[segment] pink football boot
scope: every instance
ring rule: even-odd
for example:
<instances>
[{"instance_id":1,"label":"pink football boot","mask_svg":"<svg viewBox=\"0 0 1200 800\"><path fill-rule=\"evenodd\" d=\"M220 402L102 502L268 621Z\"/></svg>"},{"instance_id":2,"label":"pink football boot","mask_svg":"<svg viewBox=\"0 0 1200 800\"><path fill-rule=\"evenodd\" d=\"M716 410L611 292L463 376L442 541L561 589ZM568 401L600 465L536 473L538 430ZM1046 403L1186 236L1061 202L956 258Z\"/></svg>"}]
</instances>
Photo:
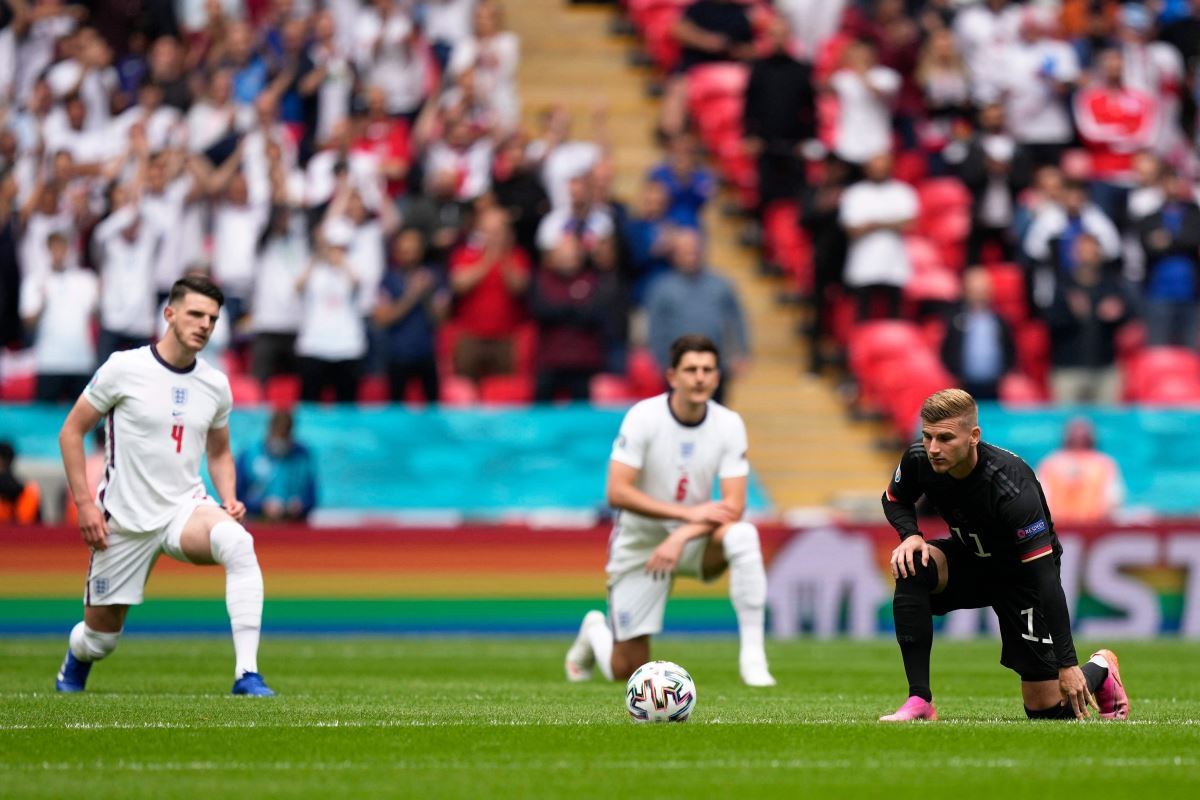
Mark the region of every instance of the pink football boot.
<instances>
[{"instance_id":1,"label":"pink football boot","mask_svg":"<svg viewBox=\"0 0 1200 800\"><path fill-rule=\"evenodd\" d=\"M938 719L935 707L933 703L915 695L909 697L903 705L892 714L880 717L879 722L901 722L921 720L935 721Z\"/></svg>"},{"instance_id":2,"label":"pink football boot","mask_svg":"<svg viewBox=\"0 0 1200 800\"><path fill-rule=\"evenodd\" d=\"M1101 649L1092 654L1092 657L1100 656L1107 662L1109 671L1108 676L1095 693L1095 699L1099 709L1101 719L1116 720L1124 720L1128 718L1130 704L1121 678L1117 656L1114 652L1108 649Z\"/></svg>"}]
</instances>

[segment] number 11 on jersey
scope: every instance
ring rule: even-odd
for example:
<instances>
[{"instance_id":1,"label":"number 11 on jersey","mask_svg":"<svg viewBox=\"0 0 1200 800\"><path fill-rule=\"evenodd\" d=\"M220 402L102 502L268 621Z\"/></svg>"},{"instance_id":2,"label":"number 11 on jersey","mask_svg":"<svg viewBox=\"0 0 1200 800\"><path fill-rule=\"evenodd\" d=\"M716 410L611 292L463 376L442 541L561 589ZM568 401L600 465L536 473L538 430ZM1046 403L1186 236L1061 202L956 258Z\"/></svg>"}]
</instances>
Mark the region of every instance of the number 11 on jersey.
<instances>
[{"instance_id":1,"label":"number 11 on jersey","mask_svg":"<svg viewBox=\"0 0 1200 800\"><path fill-rule=\"evenodd\" d=\"M183 440L184 426L181 424L173 424L171 431L171 437L175 444L175 452L180 453L182 448Z\"/></svg>"}]
</instances>

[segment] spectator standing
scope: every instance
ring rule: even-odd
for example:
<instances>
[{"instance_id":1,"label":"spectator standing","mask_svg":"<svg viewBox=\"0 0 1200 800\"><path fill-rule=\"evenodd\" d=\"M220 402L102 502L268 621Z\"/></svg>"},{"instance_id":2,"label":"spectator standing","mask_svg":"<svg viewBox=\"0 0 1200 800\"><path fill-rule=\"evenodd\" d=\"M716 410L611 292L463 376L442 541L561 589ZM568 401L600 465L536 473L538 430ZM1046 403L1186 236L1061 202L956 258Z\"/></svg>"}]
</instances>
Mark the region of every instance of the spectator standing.
<instances>
[{"instance_id":1,"label":"spectator standing","mask_svg":"<svg viewBox=\"0 0 1200 800\"><path fill-rule=\"evenodd\" d=\"M570 205L552 210L542 220L537 231L537 243L539 252L546 253L555 249L563 238L570 237L574 238L587 257L614 235L614 222L607 210L597 205L595 201L595 187L591 172L572 178L569 183Z\"/></svg>"},{"instance_id":2,"label":"spectator standing","mask_svg":"<svg viewBox=\"0 0 1200 800\"><path fill-rule=\"evenodd\" d=\"M941 350L942 361L950 372L958 378L961 387L978 400L996 400L999 396L999 386L1002 379L1014 366L1016 358L1015 344L1009 326L996 312L991 301L991 285L987 271L979 266L965 271L962 281L963 295L960 305L950 314Z\"/></svg>"},{"instance_id":3,"label":"spectator standing","mask_svg":"<svg viewBox=\"0 0 1200 800\"><path fill-rule=\"evenodd\" d=\"M315 506L317 499L317 487L315 463L310 451L294 438L294 418L290 411L281 409L273 413L268 424L267 436L264 441L252 446L242 453L237 465L237 484L248 514L267 521L305 521Z\"/></svg>"},{"instance_id":4,"label":"spectator standing","mask_svg":"<svg viewBox=\"0 0 1200 800\"><path fill-rule=\"evenodd\" d=\"M1066 43L1052 38L1050 34L1054 23L1048 12L1038 7L1027 7L1022 11L1018 39L1005 48L1000 70L1007 123L1015 140L1026 147L1037 165L1058 164L1064 151L1070 146L1074 136L1069 105L1070 94L1079 78L1079 64L1074 50Z\"/></svg>"},{"instance_id":5,"label":"spectator standing","mask_svg":"<svg viewBox=\"0 0 1200 800\"><path fill-rule=\"evenodd\" d=\"M528 257L514 246L512 233L505 211L493 207L481 211L468 241L454 251L450 259L449 282L455 298L453 320L459 332L454 354L454 372L476 381L489 375L512 373L516 367L515 334L526 318L525 296L530 283L531 273Z\"/></svg>"},{"instance_id":6,"label":"spectator standing","mask_svg":"<svg viewBox=\"0 0 1200 800\"><path fill-rule=\"evenodd\" d=\"M361 362L367 352L367 342L358 299L359 278L347 255L355 233L343 220L333 219L322 227L323 246L298 280L297 287L302 296L303 312L296 343L301 379L301 398L307 402L320 401L326 388L333 390L336 403L351 403L356 399Z\"/></svg>"},{"instance_id":7,"label":"spectator standing","mask_svg":"<svg viewBox=\"0 0 1200 800\"><path fill-rule=\"evenodd\" d=\"M1032 261L1056 266L1058 272L1069 273L1074 269L1074 242L1082 233L1089 233L1099 243L1103 260L1110 261L1119 258L1121 250L1120 234L1112 220L1097 206L1089 202L1086 185L1076 180L1067 180L1063 186L1061 203L1049 202L1041 207L1028 230L1024 242L1024 250Z\"/></svg>"},{"instance_id":8,"label":"spectator standing","mask_svg":"<svg viewBox=\"0 0 1200 800\"><path fill-rule=\"evenodd\" d=\"M771 26L771 51L753 63L746 91L743 118L744 145L749 153L757 158L759 182L758 186L760 211L776 200L793 200L805 184L805 166L801 151L802 144L814 137L816 116L811 66L794 59L786 49L789 33L785 25L777 21Z\"/></svg>"},{"instance_id":9,"label":"spectator standing","mask_svg":"<svg viewBox=\"0 0 1200 800\"><path fill-rule=\"evenodd\" d=\"M990 102L999 99L1004 91L1004 63L1008 47L1016 41L1021 21L1021 4L1009 0L986 0L961 9L954 20L953 29L966 62L976 102Z\"/></svg>"},{"instance_id":10,"label":"spectator standing","mask_svg":"<svg viewBox=\"0 0 1200 800\"><path fill-rule=\"evenodd\" d=\"M715 192L716 182L711 172L699 164L697 143L690 134L681 134L670 139L665 160L649 170L648 178L664 183L669 193L668 217L676 223L685 226L699 228L704 207Z\"/></svg>"},{"instance_id":11,"label":"spectator standing","mask_svg":"<svg viewBox=\"0 0 1200 800\"><path fill-rule=\"evenodd\" d=\"M813 247L813 278L812 313L807 330L810 356L809 373L818 374L825 365L840 362L840 354L835 353L829 313L835 301L834 292L843 288L845 268L849 243L845 230L840 221L840 208L843 195L850 182L850 167L831 153L825 159L819 183L807 190L802 199L801 223L810 237Z\"/></svg>"},{"instance_id":12,"label":"spectator standing","mask_svg":"<svg viewBox=\"0 0 1200 800\"><path fill-rule=\"evenodd\" d=\"M678 227L667 215L669 203L669 191L666 185L658 181L648 179L644 181L638 211L627 220L623 228L622 236L630 255L630 301L636 306L641 306L649 287L657 277L669 271L671 267L670 257L673 233Z\"/></svg>"},{"instance_id":13,"label":"spectator standing","mask_svg":"<svg viewBox=\"0 0 1200 800\"><path fill-rule=\"evenodd\" d=\"M920 52L914 79L922 94L927 115L919 131L919 139L924 148L936 154L959 135L959 129L971 121L971 87L968 73L952 32L944 27L930 34Z\"/></svg>"},{"instance_id":14,"label":"spectator standing","mask_svg":"<svg viewBox=\"0 0 1200 800\"><path fill-rule=\"evenodd\" d=\"M754 55L754 32L747 6L735 0L696 0L686 7L671 32L681 49L678 71L669 77L665 86L660 115L659 131L668 140L686 131L687 115L687 74L694 67L701 64L750 60Z\"/></svg>"},{"instance_id":15,"label":"spectator standing","mask_svg":"<svg viewBox=\"0 0 1200 800\"><path fill-rule=\"evenodd\" d=\"M412 121L426 98L431 84L432 55L427 45L397 0L372 0L358 12L355 30L355 55L366 86L382 88L386 96L388 114L401 115Z\"/></svg>"},{"instance_id":16,"label":"spectator standing","mask_svg":"<svg viewBox=\"0 0 1200 800\"><path fill-rule=\"evenodd\" d=\"M534 281L530 299L531 314L538 324L537 376L535 398L537 402L550 402L563 393L571 400L582 401L589 399L591 378L604 369L607 353L606 330L607 318L615 301L615 274L599 273L587 264L586 252L579 238L567 236L561 238L544 257L544 264Z\"/></svg>"},{"instance_id":17,"label":"spectator standing","mask_svg":"<svg viewBox=\"0 0 1200 800\"><path fill-rule=\"evenodd\" d=\"M278 202L272 206L267 226L257 243L249 326L253 336L251 347L251 370L255 378L263 384L276 375L294 374L298 371L295 350L297 336L304 311L303 298L297 287L299 280L311 258L307 228L303 214L287 205Z\"/></svg>"},{"instance_id":18,"label":"spectator standing","mask_svg":"<svg viewBox=\"0 0 1200 800\"><path fill-rule=\"evenodd\" d=\"M155 311L157 307L153 280L154 258L160 235L154 221L147 219L124 187L117 186L110 193L110 201L114 210L95 227L92 239L94 249L98 250L100 285L100 336L98 348L98 362L103 363L114 351L140 347L149 343L155 331Z\"/></svg>"},{"instance_id":19,"label":"spectator standing","mask_svg":"<svg viewBox=\"0 0 1200 800\"><path fill-rule=\"evenodd\" d=\"M902 83L901 77L896 71L878 64L875 48L867 42L859 40L849 44L843 52L842 67L830 78L830 85L840 102L833 148L838 157L852 164L860 166L878 153L891 151L892 145L892 124L891 109Z\"/></svg>"},{"instance_id":20,"label":"spectator standing","mask_svg":"<svg viewBox=\"0 0 1200 800\"><path fill-rule=\"evenodd\" d=\"M1033 162L1025 148L1017 143L1005 130L1004 110L1002 105L995 103L984 106L979 115L979 128L966 145L964 158L958 168L959 175L972 194L972 225L967 244L967 264L980 264L984 246L989 243L999 248L1002 260L1013 260L1015 248L1011 236L1019 194L1027 187L1032 179Z\"/></svg>"},{"instance_id":21,"label":"spectator standing","mask_svg":"<svg viewBox=\"0 0 1200 800\"><path fill-rule=\"evenodd\" d=\"M714 341L724 355L722 386L728 387L744 366L749 354L749 336L745 317L733 285L725 278L706 268L700 232L689 228L679 228L672 238L672 271L659 277L650 287L646 299L650 350L660 365L669 364L670 344L680 336L690 333L701 334Z\"/></svg>"},{"instance_id":22,"label":"spectator standing","mask_svg":"<svg viewBox=\"0 0 1200 800\"><path fill-rule=\"evenodd\" d=\"M1165 41L1155 41L1155 27L1152 12L1144 6L1127 3L1122 6L1117 31L1123 63L1123 84L1154 99L1157 111L1152 146L1159 155L1176 159L1186 157L1187 143L1181 123L1182 99L1187 83L1184 59L1177 49Z\"/></svg>"},{"instance_id":23,"label":"spectator standing","mask_svg":"<svg viewBox=\"0 0 1200 800\"><path fill-rule=\"evenodd\" d=\"M448 74L455 79L470 69L474 72L475 89L484 100L497 124L499 132L508 134L519 122L519 105L516 78L520 57L519 40L516 34L503 28L503 8L499 0L481 0L473 10L473 35L459 41L450 57L447 68Z\"/></svg>"},{"instance_id":24,"label":"spectator standing","mask_svg":"<svg viewBox=\"0 0 1200 800\"><path fill-rule=\"evenodd\" d=\"M40 488L35 481L22 481L14 472L15 451L11 443L0 440L0 524L33 525L40 521L40 511L41 493Z\"/></svg>"},{"instance_id":25,"label":"spectator standing","mask_svg":"<svg viewBox=\"0 0 1200 800\"><path fill-rule=\"evenodd\" d=\"M40 402L74 402L83 390L96 366L96 355L92 335L92 326L99 303L99 287L95 273L81 269L72 262L65 236L59 232L49 236L48 246L51 256L50 271L29 280L21 288L21 316L26 326L34 332L33 345L36 380L36 400Z\"/></svg>"},{"instance_id":26,"label":"spectator standing","mask_svg":"<svg viewBox=\"0 0 1200 800\"><path fill-rule=\"evenodd\" d=\"M1053 401L1060 404L1085 403L1115 404L1119 398L1120 376L1115 363L1117 330L1130 318L1128 297L1117 279L1105 269L1101 247L1097 237L1082 232L1074 241L1075 268L1072 274L1061 279L1056 289L1055 301L1047 316L1051 332L1051 370L1050 379Z\"/></svg>"},{"instance_id":27,"label":"spectator standing","mask_svg":"<svg viewBox=\"0 0 1200 800\"><path fill-rule=\"evenodd\" d=\"M19 302L22 280L21 265L18 259L18 234L19 216L15 208L15 203L18 187L15 179L11 173L2 173L0 177L0 348L14 344L22 338Z\"/></svg>"},{"instance_id":28,"label":"spectator standing","mask_svg":"<svg viewBox=\"0 0 1200 800\"><path fill-rule=\"evenodd\" d=\"M1048 505L1053 506L1055 523L1082 524L1101 522L1110 519L1124 502L1125 488L1120 467L1113 458L1097 449L1095 432L1091 423L1085 418L1077 418L1070 421L1066 427L1062 448L1047 455L1038 465L1036 471Z\"/></svg>"},{"instance_id":29,"label":"spectator standing","mask_svg":"<svg viewBox=\"0 0 1200 800\"><path fill-rule=\"evenodd\" d=\"M378 299L372 314L372 324L382 332L385 342L385 367L393 403L405 401L407 384L414 378L420 382L426 402L432 405L440 400L438 365L436 359L436 330L448 313L450 302L450 292L438 270L426 263L425 240L420 229L409 227L401 230L392 241L390 265L382 280Z\"/></svg>"},{"instance_id":30,"label":"spectator standing","mask_svg":"<svg viewBox=\"0 0 1200 800\"><path fill-rule=\"evenodd\" d=\"M1161 208L1142 220L1138 227L1145 255L1146 277L1143 293L1148 345L1175 345L1195 349L1197 342L1197 305L1200 300L1200 207L1196 205L1193 187L1186 179L1176 174L1169 174L1162 180L1165 200Z\"/></svg>"},{"instance_id":31,"label":"spectator standing","mask_svg":"<svg viewBox=\"0 0 1200 800\"><path fill-rule=\"evenodd\" d=\"M445 70L450 59L457 45L469 39L472 34L475 8L478 0L426 0L423 4L425 34L429 40L433 54L440 70Z\"/></svg>"},{"instance_id":32,"label":"spectator standing","mask_svg":"<svg viewBox=\"0 0 1200 800\"><path fill-rule=\"evenodd\" d=\"M857 317L860 321L879 316L871 306L883 303L882 317L899 317L902 290L911 278L912 268L904 245L903 234L915 220L918 210L917 194L910 186L892 178L892 157L888 152L873 155L866 163L864 169L865 179L851 186L841 197L840 220L850 241L844 275L845 284L857 298Z\"/></svg>"}]
</instances>

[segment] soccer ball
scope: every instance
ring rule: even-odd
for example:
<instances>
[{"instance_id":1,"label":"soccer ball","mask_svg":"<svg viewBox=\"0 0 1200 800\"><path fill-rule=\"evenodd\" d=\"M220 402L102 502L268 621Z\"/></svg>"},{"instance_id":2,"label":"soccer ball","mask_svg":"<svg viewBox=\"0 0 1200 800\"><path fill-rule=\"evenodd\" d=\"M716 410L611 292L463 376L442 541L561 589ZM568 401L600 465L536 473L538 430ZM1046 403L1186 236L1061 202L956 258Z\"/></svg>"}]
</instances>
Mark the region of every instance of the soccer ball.
<instances>
[{"instance_id":1,"label":"soccer ball","mask_svg":"<svg viewBox=\"0 0 1200 800\"><path fill-rule=\"evenodd\" d=\"M696 701L696 686L690 674L678 664L661 660L647 663L638 668L628 680L626 690L626 707L632 719L637 722L684 722L690 717Z\"/></svg>"}]
</instances>

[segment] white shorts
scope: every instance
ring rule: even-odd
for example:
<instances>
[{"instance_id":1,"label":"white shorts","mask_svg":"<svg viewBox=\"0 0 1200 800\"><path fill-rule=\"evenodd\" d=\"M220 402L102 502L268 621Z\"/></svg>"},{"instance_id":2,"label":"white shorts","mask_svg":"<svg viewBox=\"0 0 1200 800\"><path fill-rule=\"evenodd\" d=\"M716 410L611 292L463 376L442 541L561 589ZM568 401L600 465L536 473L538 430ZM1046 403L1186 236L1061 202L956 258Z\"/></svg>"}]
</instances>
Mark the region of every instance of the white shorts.
<instances>
[{"instance_id":1,"label":"white shorts","mask_svg":"<svg viewBox=\"0 0 1200 800\"><path fill-rule=\"evenodd\" d=\"M119 528L110 521L106 550L93 550L89 566L84 598L85 606L140 605L144 598L144 586L160 554L165 553L174 560L191 563L182 550L181 538L184 527L195 509L202 505L217 505L210 497L200 497L183 504L177 513L166 526L149 532L133 532Z\"/></svg>"},{"instance_id":2,"label":"white shorts","mask_svg":"<svg viewBox=\"0 0 1200 800\"><path fill-rule=\"evenodd\" d=\"M645 566L655 549L676 525L664 525L659 531L614 529L610 542L608 567L608 618L616 642L626 641L640 636L659 634L662 630L666 603L675 576L702 578L703 557L709 541L707 536L691 540L685 545L673 576L668 579L656 578L645 572Z\"/></svg>"}]
</instances>

